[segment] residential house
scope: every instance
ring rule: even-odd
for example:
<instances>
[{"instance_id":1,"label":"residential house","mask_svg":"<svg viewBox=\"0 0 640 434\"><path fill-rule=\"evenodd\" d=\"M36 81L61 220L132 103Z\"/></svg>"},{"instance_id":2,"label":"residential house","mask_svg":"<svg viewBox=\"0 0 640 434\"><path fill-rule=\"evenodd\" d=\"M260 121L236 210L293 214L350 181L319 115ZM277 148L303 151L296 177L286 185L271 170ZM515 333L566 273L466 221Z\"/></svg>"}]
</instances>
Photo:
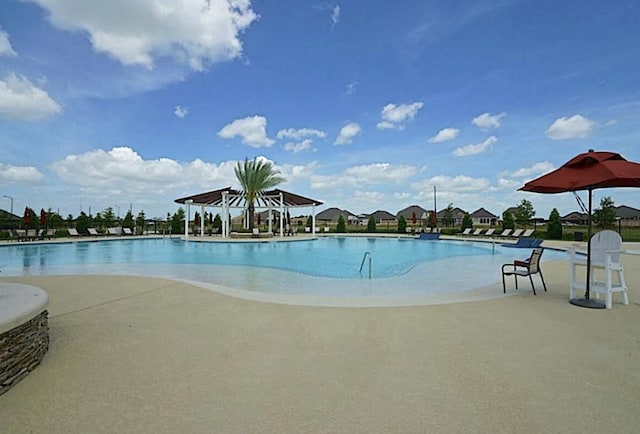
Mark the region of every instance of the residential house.
<instances>
[{"instance_id":1,"label":"residential house","mask_svg":"<svg viewBox=\"0 0 640 434\"><path fill-rule=\"evenodd\" d=\"M428 217L430 212L421 207L417 205L412 205L399 211L396 216L398 219L401 215L405 218L406 222L410 224L421 223L426 223Z\"/></svg>"},{"instance_id":2,"label":"residential house","mask_svg":"<svg viewBox=\"0 0 640 434\"><path fill-rule=\"evenodd\" d=\"M336 207L332 207L327 209L320 212L316 215L316 221L320 224L337 224L340 216L344 218L346 224L356 224L358 220L356 215L346 210L342 210Z\"/></svg>"},{"instance_id":3,"label":"residential house","mask_svg":"<svg viewBox=\"0 0 640 434\"><path fill-rule=\"evenodd\" d=\"M466 212L460 208L456 207L452 209L453 226L461 226ZM437 212L436 215L438 226L444 226L444 219L446 208Z\"/></svg>"},{"instance_id":4,"label":"residential house","mask_svg":"<svg viewBox=\"0 0 640 434\"><path fill-rule=\"evenodd\" d=\"M560 219L563 224L584 225L588 223L588 213L582 213L575 211L561 217Z\"/></svg>"},{"instance_id":5,"label":"residential house","mask_svg":"<svg viewBox=\"0 0 640 434\"><path fill-rule=\"evenodd\" d=\"M640 210L628 206L622 205L620 206L614 207L616 211L616 218L618 218L621 226L640 226Z\"/></svg>"},{"instance_id":6,"label":"residential house","mask_svg":"<svg viewBox=\"0 0 640 434\"><path fill-rule=\"evenodd\" d=\"M362 224L367 224L369 217L373 216L377 224L385 224L389 225L392 224L396 224L397 221L396 216L387 211L382 210L378 210L373 213L366 216L366 221Z\"/></svg>"},{"instance_id":7,"label":"residential house","mask_svg":"<svg viewBox=\"0 0 640 434\"><path fill-rule=\"evenodd\" d=\"M497 216L483 208L479 208L479 209L470 214L474 226L477 225L484 225L493 226L497 225L499 218Z\"/></svg>"}]
</instances>

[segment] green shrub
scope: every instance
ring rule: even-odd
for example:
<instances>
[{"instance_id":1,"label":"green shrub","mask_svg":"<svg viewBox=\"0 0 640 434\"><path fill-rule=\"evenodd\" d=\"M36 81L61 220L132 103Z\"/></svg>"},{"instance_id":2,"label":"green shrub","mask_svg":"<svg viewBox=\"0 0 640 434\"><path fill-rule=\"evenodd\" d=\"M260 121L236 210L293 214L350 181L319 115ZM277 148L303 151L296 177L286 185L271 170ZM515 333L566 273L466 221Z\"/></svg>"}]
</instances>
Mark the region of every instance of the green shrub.
<instances>
[{"instance_id":1,"label":"green shrub","mask_svg":"<svg viewBox=\"0 0 640 434\"><path fill-rule=\"evenodd\" d=\"M338 219L336 230L337 233L346 233L346 227L344 218L341 214Z\"/></svg>"},{"instance_id":2,"label":"green shrub","mask_svg":"<svg viewBox=\"0 0 640 434\"><path fill-rule=\"evenodd\" d=\"M401 214L398 220L397 232L400 233L406 233L406 227L407 225L405 217L402 215Z\"/></svg>"},{"instance_id":3,"label":"green shrub","mask_svg":"<svg viewBox=\"0 0 640 434\"><path fill-rule=\"evenodd\" d=\"M549 239L560 240L563 238L563 229L558 210L555 207L551 212L549 217L549 221L547 227L547 235Z\"/></svg>"},{"instance_id":4,"label":"green shrub","mask_svg":"<svg viewBox=\"0 0 640 434\"><path fill-rule=\"evenodd\" d=\"M376 222L374 217L372 216L370 216L368 220L367 228L367 232L376 232Z\"/></svg>"}]
</instances>

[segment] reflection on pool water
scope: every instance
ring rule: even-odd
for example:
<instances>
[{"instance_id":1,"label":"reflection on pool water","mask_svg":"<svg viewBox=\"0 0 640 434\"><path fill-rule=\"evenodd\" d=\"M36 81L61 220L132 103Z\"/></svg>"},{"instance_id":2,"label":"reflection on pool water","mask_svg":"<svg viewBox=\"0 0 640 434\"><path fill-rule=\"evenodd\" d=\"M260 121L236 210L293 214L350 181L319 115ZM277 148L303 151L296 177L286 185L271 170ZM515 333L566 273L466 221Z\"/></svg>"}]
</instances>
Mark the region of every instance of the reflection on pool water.
<instances>
[{"instance_id":1,"label":"reflection on pool water","mask_svg":"<svg viewBox=\"0 0 640 434\"><path fill-rule=\"evenodd\" d=\"M135 274L175 278L222 285L252 291L289 294L358 296L363 295L423 295L466 291L495 283L499 278L499 266L514 259L528 256L529 250L504 248L488 243L453 241L426 241L399 238L331 237L312 240L289 242L224 243L188 242L172 239L117 240L111 241L19 245L7 245L0 248L0 265L3 276L58 274ZM365 252L369 252L372 259L372 280L367 279L369 261L365 261L362 275L359 271ZM546 260L559 255L555 252L545 253Z\"/></svg>"}]
</instances>

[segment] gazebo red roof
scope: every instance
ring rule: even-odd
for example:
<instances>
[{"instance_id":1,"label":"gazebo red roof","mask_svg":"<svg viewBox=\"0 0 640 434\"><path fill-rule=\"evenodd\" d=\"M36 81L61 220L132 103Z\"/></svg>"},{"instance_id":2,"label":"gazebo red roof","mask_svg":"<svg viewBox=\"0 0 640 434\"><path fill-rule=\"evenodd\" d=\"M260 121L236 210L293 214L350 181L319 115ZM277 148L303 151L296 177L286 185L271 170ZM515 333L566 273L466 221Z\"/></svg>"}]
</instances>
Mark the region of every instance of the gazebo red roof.
<instances>
[{"instance_id":1,"label":"gazebo red roof","mask_svg":"<svg viewBox=\"0 0 640 434\"><path fill-rule=\"evenodd\" d=\"M229 194L229 205L233 207L241 207L245 205L245 199L242 191L236 190L229 187L193 195L181 198L175 200L176 203L183 204L191 200L193 205L200 205L222 207L222 201L223 193ZM266 191L259 195L256 201L258 206L262 206L266 207L270 205L273 207L280 206L280 194L282 194L283 201L283 205L287 207L304 207L316 205L322 205L323 202L302 196L278 189Z\"/></svg>"}]
</instances>

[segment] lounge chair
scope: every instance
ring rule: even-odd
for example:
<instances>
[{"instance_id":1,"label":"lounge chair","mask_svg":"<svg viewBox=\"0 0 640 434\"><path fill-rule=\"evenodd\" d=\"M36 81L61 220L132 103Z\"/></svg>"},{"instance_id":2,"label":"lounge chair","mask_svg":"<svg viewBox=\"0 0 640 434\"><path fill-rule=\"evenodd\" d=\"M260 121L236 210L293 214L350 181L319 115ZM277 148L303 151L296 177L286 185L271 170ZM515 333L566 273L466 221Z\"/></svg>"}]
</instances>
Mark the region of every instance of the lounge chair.
<instances>
[{"instance_id":1,"label":"lounge chair","mask_svg":"<svg viewBox=\"0 0 640 434\"><path fill-rule=\"evenodd\" d=\"M470 235L475 236L480 236L483 230L484 229L477 229Z\"/></svg>"},{"instance_id":2,"label":"lounge chair","mask_svg":"<svg viewBox=\"0 0 640 434\"><path fill-rule=\"evenodd\" d=\"M534 231L534 229L527 229L522 233L521 237L531 237L533 235Z\"/></svg>"},{"instance_id":3,"label":"lounge chair","mask_svg":"<svg viewBox=\"0 0 640 434\"><path fill-rule=\"evenodd\" d=\"M486 233L484 235L485 237L489 237L493 236L493 235L495 231L495 229L493 228L489 228L491 229L488 229Z\"/></svg>"},{"instance_id":4,"label":"lounge chair","mask_svg":"<svg viewBox=\"0 0 640 434\"><path fill-rule=\"evenodd\" d=\"M470 235L470 234L472 230L472 228L467 228L460 234L458 235L462 236L466 236Z\"/></svg>"},{"instance_id":5,"label":"lounge chair","mask_svg":"<svg viewBox=\"0 0 640 434\"><path fill-rule=\"evenodd\" d=\"M67 229L69 236L74 237L79 237L80 235L77 230L78 229L73 228L69 228Z\"/></svg>"},{"instance_id":6,"label":"lounge chair","mask_svg":"<svg viewBox=\"0 0 640 434\"><path fill-rule=\"evenodd\" d=\"M502 265L502 274L503 292L506 293L505 275L506 276L514 275L515 287L518 290L518 282L517 280L518 276L525 277L529 277L534 295L537 295L536 292L532 277L533 274L539 274L545 292L547 291L540 265L540 259L544 250L540 247L533 250L530 257L524 261L516 260L512 263Z\"/></svg>"},{"instance_id":7,"label":"lounge chair","mask_svg":"<svg viewBox=\"0 0 640 434\"><path fill-rule=\"evenodd\" d=\"M524 230L522 229L516 229L511 235L511 237L515 238L519 238L522 234Z\"/></svg>"},{"instance_id":8,"label":"lounge chair","mask_svg":"<svg viewBox=\"0 0 640 434\"><path fill-rule=\"evenodd\" d=\"M98 231L94 228L87 228L87 232L88 232L90 236L100 236L101 234L97 232Z\"/></svg>"},{"instance_id":9,"label":"lounge chair","mask_svg":"<svg viewBox=\"0 0 640 434\"><path fill-rule=\"evenodd\" d=\"M121 234L118 229L120 228L117 228L111 227L107 229L108 236L109 235L113 236L117 236L121 235Z\"/></svg>"},{"instance_id":10,"label":"lounge chair","mask_svg":"<svg viewBox=\"0 0 640 434\"><path fill-rule=\"evenodd\" d=\"M329 233L330 232L330 228L328 227L324 227L324 231L325 233Z\"/></svg>"},{"instance_id":11,"label":"lounge chair","mask_svg":"<svg viewBox=\"0 0 640 434\"><path fill-rule=\"evenodd\" d=\"M595 233L591 238L591 251L590 292L597 297L604 295L607 310L612 308L612 297L614 292L622 293L623 304L629 304L628 289L625 280L620 255L622 251L622 240L619 234L614 231L606 230ZM570 300L576 297L576 290L585 290L586 286L584 282L578 282L576 278L576 266L586 266L587 259L585 255L577 255L574 247L568 251L570 255ZM616 282L613 281L613 273L617 274Z\"/></svg>"},{"instance_id":12,"label":"lounge chair","mask_svg":"<svg viewBox=\"0 0 640 434\"><path fill-rule=\"evenodd\" d=\"M123 227L122 230L124 235L133 235L133 233L131 229L127 227Z\"/></svg>"},{"instance_id":13,"label":"lounge chair","mask_svg":"<svg viewBox=\"0 0 640 434\"><path fill-rule=\"evenodd\" d=\"M515 248L534 248L538 247L542 244L543 240L542 239L530 238L520 237L515 243L511 243L501 244L502 247Z\"/></svg>"},{"instance_id":14,"label":"lounge chair","mask_svg":"<svg viewBox=\"0 0 640 434\"><path fill-rule=\"evenodd\" d=\"M26 235L26 239L29 241L36 240L38 236L38 231L35 229L27 229Z\"/></svg>"},{"instance_id":15,"label":"lounge chair","mask_svg":"<svg viewBox=\"0 0 640 434\"><path fill-rule=\"evenodd\" d=\"M499 237L507 237L511 234L512 230L513 229L506 229L501 233L500 232Z\"/></svg>"}]
</instances>

